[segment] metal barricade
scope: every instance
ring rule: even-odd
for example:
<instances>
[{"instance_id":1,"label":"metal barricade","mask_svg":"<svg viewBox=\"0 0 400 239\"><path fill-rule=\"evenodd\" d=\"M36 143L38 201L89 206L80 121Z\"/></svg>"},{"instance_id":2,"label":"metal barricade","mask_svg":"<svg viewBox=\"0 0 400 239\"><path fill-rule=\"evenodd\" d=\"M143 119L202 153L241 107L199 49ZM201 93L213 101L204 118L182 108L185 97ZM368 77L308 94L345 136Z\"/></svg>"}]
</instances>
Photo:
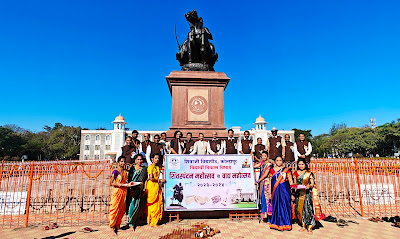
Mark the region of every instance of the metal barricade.
<instances>
[{"instance_id":1,"label":"metal barricade","mask_svg":"<svg viewBox=\"0 0 400 239\"><path fill-rule=\"evenodd\" d=\"M2 162L0 170L0 228L14 228L31 226L48 225L55 222L61 226L94 225L107 225L112 188L109 184L110 177L113 166L108 160L99 160L97 161L76 161L28 162L24 163ZM314 173L319 191L319 196L323 212L327 215L332 215L338 217L363 217L392 216L400 214L400 160L389 159L311 159L310 170ZM296 162L288 165L292 170L296 170Z\"/></svg>"},{"instance_id":2,"label":"metal barricade","mask_svg":"<svg viewBox=\"0 0 400 239\"><path fill-rule=\"evenodd\" d=\"M48 225L55 222L62 226L106 224L108 220L109 203L111 196L111 187L109 187L109 178L111 174L111 165L106 161L94 161L89 163L67 162L61 162L57 161L52 163L46 162L16 163L7 163L3 162L0 171L1 178L0 179L0 224L2 228L8 227L10 228L43 225Z\"/></svg>"}]
</instances>

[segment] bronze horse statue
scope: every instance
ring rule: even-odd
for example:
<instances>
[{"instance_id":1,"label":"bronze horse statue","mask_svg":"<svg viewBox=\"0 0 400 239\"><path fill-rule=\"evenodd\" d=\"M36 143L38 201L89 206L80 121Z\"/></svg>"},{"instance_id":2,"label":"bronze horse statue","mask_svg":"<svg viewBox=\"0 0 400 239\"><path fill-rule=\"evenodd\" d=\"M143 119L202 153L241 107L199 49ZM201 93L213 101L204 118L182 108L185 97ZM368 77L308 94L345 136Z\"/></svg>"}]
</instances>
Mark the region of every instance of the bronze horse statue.
<instances>
[{"instance_id":1,"label":"bronze horse statue","mask_svg":"<svg viewBox=\"0 0 400 239\"><path fill-rule=\"evenodd\" d=\"M176 58L180 63L182 67L181 71L214 71L213 67L218 58L218 54L215 52L215 48L213 44L208 40L213 40L211 33L207 27L203 27L203 20L200 16L199 18L195 9L185 14L185 17L190 24L190 31L188 34L188 38L184 41L182 45L178 44L179 50L176 54Z\"/></svg>"}]
</instances>

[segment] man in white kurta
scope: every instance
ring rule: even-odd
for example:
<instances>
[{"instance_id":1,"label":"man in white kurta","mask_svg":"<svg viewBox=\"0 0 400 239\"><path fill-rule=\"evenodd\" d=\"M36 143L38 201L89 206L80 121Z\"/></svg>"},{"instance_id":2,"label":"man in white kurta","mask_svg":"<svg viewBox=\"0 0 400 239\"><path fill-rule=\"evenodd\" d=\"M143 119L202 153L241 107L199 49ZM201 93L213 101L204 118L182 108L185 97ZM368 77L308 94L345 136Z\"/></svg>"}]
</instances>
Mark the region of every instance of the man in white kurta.
<instances>
[{"instance_id":1,"label":"man in white kurta","mask_svg":"<svg viewBox=\"0 0 400 239\"><path fill-rule=\"evenodd\" d=\"M204 141L204 135L203 133L199 133L199 140L195 142L193 151L189 154L193 155L195 154L202 155L206 155L207 153L208 146L208 142L206 141Z\"/></svg>"}]
</instances>

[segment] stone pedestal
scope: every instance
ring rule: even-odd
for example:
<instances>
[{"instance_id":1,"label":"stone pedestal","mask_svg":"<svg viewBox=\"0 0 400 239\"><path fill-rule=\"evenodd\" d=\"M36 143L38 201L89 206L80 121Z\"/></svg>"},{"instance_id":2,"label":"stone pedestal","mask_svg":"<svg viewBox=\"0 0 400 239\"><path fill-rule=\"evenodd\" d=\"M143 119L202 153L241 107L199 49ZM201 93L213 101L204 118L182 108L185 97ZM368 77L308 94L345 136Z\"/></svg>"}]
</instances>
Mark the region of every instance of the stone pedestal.
<instances>
[{"instance_id":1,"label":"stone pedestal","mask_svg":"<svg viewBox=\"0 0 400 239\"><path fill-rule=\"evenodd\" d=\"M185 136L187 132L193 132L193 137L197 138L200 132L204 133L205 137L210 138L213 131L217 131L220 137L227 137L227 132L224 123L224 91L230 79L223 72L201 71L172 71L166 78L172 98L172 124L166 136L171 138L176 130L181 130Z\"/></svg>"}]
</instances>

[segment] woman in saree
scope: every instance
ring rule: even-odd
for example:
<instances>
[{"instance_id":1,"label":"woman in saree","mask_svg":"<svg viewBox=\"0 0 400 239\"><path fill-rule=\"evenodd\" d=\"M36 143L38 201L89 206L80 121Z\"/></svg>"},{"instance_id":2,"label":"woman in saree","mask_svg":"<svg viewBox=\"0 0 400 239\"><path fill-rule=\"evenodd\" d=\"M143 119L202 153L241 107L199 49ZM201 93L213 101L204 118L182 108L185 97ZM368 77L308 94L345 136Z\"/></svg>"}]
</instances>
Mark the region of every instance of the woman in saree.
<instances>
[{"instance_id":1,"label":"woman in saree","mask_svg":"<svg viewBox=\"0 0 400 239\"><path fill-rule=\"evenodd\" d=\"M124 156L120 156L118 159L118 164L117 169L113 170L112 175L110 178L110 186L113 186L113 190L111 198L109 220L110 218L110 226L116 234L120 226L123 217L125 213L126 201L127 192L127 188L123 186L127 181L128 177L128 173L125 168L125 164L126 160Z\"/></svg>"},{"instance_id":2,"label":"woman in saree","mask_svg":"<svg viewBox=\"0 0 400 239\"><path fill-rule=\"evenodd\" d=\"M260 214L261 218L266 221L269 222L270 218L272 215L272 203L271 196L270 177L268 176L263 180L259 182L259 195L261 207ZM268 159L268 156L267 151L263 151L261 157L261 161L258 163L254 163L254 168L260 168L260 174L259 179L262 179L261 178L270 167L273 163L273 161Z\"/></svg>"},{"instance_id":3,"label":"woman in saree","mask_svg":"<svg viewBox=\"0 0 400 239\"><path fill-rule=\"evenodd\" d=\"M317 190L315 186L315 179L313 173L309 169L307 164L304 159L299 159L297 163L297 170L293 174L297 187L295 195L295 211L296 217L302 227L299 231L301 232L308 231L309 234L312 234L312 229L316 224L316 220L323 218L319 201L318 194ZM314 204L316 211L314 215Z\"/></svg>"},{"instance_id":4,"label":"woman in saree","mask_svg":"<svg viewBox=\"0 0 400 239\"><path fill-rule=\"evenodd\" d=\"M271 165L265 172L263 176L256 182L258 183L264 179L270 174L272 175L271 180L271 187L272 191L271 195L272 201L272 214L270 222L270 228L280 230L280 231L292 229L291 218L292 220L291 195L291 191L290 187L293 183L291 174L290 169L283 166L283 159L278 156L275 160L275 165Z\"/></svg>"},{"instance_id":5,"label":"woman in saree","mask_svg":"<svg viewBox=\"0 0 400 239\"><path fill-rule=\"evenodd\" d=\"M148 179L146 187L147 197L147 223L153 227L157 225L157 224L161 219L163 215L163 196L162 189L159 183L164 183L167 181L164 179L159 179L160 173L160 155L154 154L152 157L153 164L147 168L148 175Z\"/></svg>"},{"instance_id":6,"label":"woman in saree","mask_svg":"<svg viewBox=\"0 0 400 239\"><path fill-rule=\"evenodd\" d=\"M134 228L135 230L137 221L144 213L145 204L146 200L145 188L145 183L147 179L147 168L143 164L143 156L140 154L134 156L134 163L131 167L129 171L128 182L140 182L141 184L130 188L130 192L132 199L130 203L128 215L129 215L129 226Z\"/></svg>"}]
</instances>

